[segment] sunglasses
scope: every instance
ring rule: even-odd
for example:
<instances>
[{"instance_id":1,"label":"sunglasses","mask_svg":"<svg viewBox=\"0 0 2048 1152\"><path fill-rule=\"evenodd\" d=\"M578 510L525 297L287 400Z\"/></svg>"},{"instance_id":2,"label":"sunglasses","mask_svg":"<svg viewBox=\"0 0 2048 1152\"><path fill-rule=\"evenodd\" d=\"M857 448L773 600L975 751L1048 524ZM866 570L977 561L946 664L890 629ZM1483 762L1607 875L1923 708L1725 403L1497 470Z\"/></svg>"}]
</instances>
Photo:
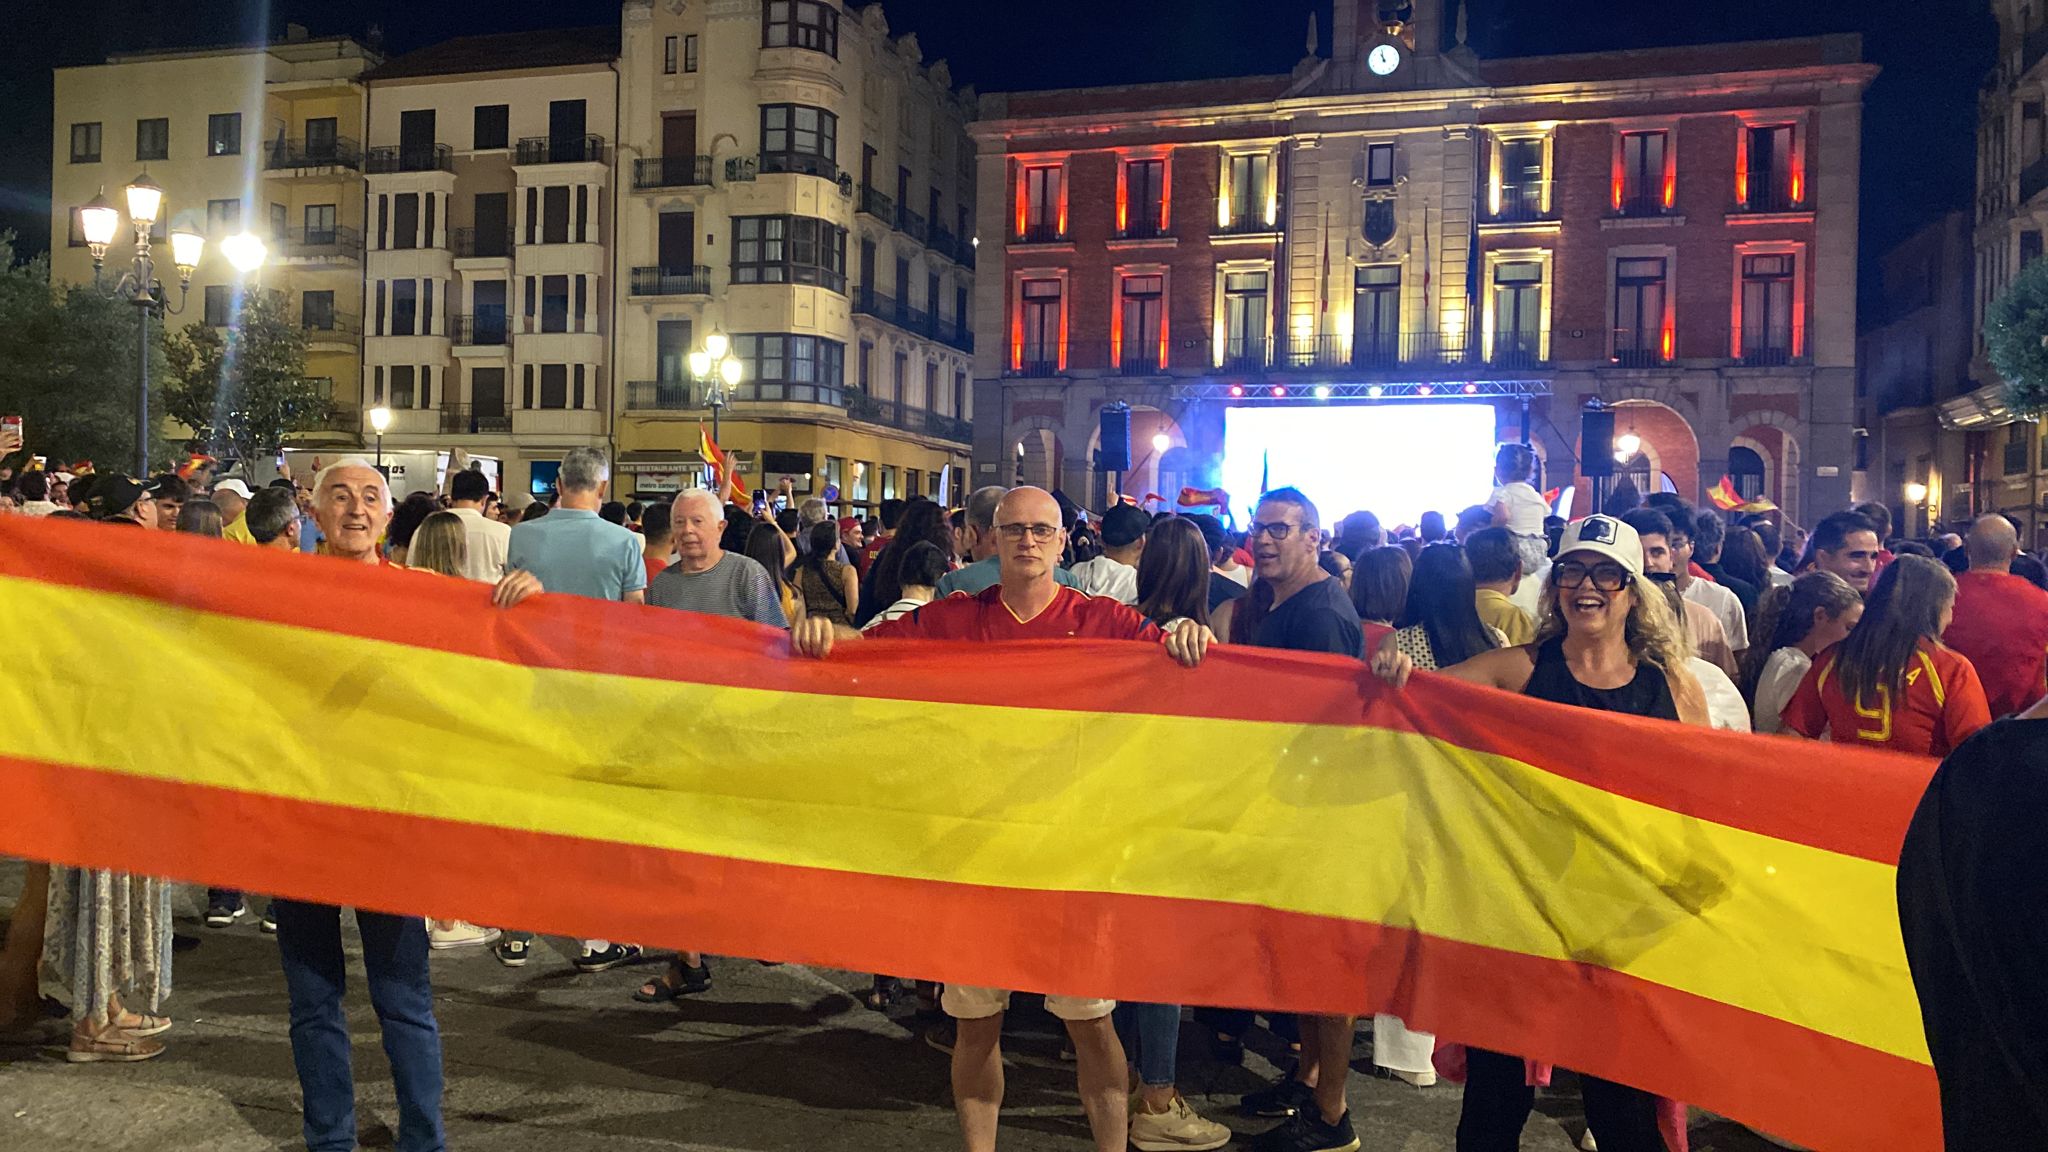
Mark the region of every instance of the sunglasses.
<instances>
[{"instance_id":1,"label":"sunglasses","mask_svg":"<svg viewBox=\"0 0 2048 1152\"><path fill-rule=\"evenodd\" d=\"M1608 561L1591 564L1567 560L1554 566L1554 576L1557 586L1567 589L1579 589L1590 579L1595 589L1604 592L1618 592L1628 585L1630 577L1628 570L1619 563Z\"/></svg>"}]
</instances>

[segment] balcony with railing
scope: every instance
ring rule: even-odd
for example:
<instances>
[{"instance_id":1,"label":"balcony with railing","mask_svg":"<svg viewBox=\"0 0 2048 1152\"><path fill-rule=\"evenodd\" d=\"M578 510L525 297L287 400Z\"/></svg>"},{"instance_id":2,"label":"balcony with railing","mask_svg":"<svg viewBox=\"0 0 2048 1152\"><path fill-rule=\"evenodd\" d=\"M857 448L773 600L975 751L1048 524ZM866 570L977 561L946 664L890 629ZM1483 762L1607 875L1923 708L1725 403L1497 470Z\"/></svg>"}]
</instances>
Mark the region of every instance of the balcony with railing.
<instances>
[{"instance_id":1,"label":"balcony with railing","mask_svg":"<svg viewBox=\"0 0 2048 1152\"><path fill-rule=\"evenodd\" d=\"M1744 366L1771 367L1804 364L1809 358L1805 348L1800 347L1791 328L1784 325L1745 325L1740 332L1740 345L1737 361Z\"/></svg>"},{"instance_id":2,"label":"balcony with railing","mask_svg":"<svg viewBox=\"0 0 2048 1152\"><path fill-rule=\"evenodd\" d=\"M1070 238L1055 221L1029 222L1013 242L1017 244L1045 244L1065 242Z\"/></svg>"},{"instance_id":3,"label":"balcony with railing","mask_svg":"<svg viewBox=\"0 0 2048 1152\"><path fill-rule=\"evenodd\" d=\"M328 228L299 228L290 230L286 238L283 255L286 260L304 263L328 263L352 261L360 262L363 254L363 238L361 232L352 228L336 226Z\"/></svg>"},{"instance_id":4,"label":"balcony with railing","mask_svg":"<svg viewBox=\"0 0 2048 1152\"><path fill-rule=\"evenodd\" d=\"M712 291L712 270L707 266L674 267L660 266L644 266L632 268L629 283L629 295L637 297L707 295Z\"/></svg>"},{"instance_id":5,"label":"balcony with railing","mask_svg":"<svg viewBox=\"0 0 2048 1152\"><path fill-rule=\"evenodd\" d=\"M893 199L879 190L867 185L862 185L858 191L857 212L877 218L893 228L895 217L895 205Z\"/></svg>"},{"instance_id":6,"label":"balcony with railing","mask_svg":"<svg viewBox=\"0 0 2048 1152\"><path fill-rule=\"evenodd\" d=\"M479 435L485 434L508 435L512 433L512 416L499 404L494 406L454 405L439 410L439 431L444 434L458 434Z\"/></svg>"},{"instance_id":7,"label":"balcony with railing","mask_svg":"<svg viewBox=\"0 0 2048 1152\"><path fill-rule=\"evenodd\" d=\"M625 405L626 411L695 411L707 408L706 395L708 390L705 386L686 380L629 381L626 385Z\"/></svg>"},{"instance_id":8,"label":"balcony with railing","mask_svg":"<svg viewBox=\"0 0 2048 1152\"><path fill-rule=\"evenodd\" d=\"M972 427L969 422L958 418L853 391L846 394L848 414L855 420L964 444L972 443Z\"/></svg>"},{"instance_id":9,"label":"balcony with railing","mask_svg":"<svg viewBox=\"0 0 2048 1152\"><path fill-rule=\"evenodd\" d=\"M362 335L362 321L360 316L335 311L307 313L300 309L294 309L293 322L304 331L309 344L352 343Z\"/></svg>"},{"instance_id":10,"label":"balcony with railing","mask_svg":"<svg viewBox=\"0 0 2048 1152\"><path fill-rule=\"evenodd\" d=\"M834 181L838 180L839 172L835 161L828 157L806 152L764 152L758 158L758 173L763 174L795 174L808 175Z\"/></svg>"},{"instance_id":11,"label":"balcony with railing","mask_svg":"<svg viewBox=\"0 0 2048 1152\"><path fill-rule=\"evenodd\" d=\"M1662 333L1629 329L1614 329L1611 334L1612 339L1610 359L1615 365L1626 368L1651 368L1667 365L1673 360L1667 349Z\"/></svg>"},{"instance_id":12,"label":"balcony with railing","mask_svg":"<svg viewBox=\"0 0 2048 1152\"><path fill-rule=\"evenodd\" d=\"M1277 234L1282 230L1276 221L1270 221L1261 213L1253 212L1233 216L1218 221L1212 229L1212 236L1245 236Z\"/></svg>"},{"instance_id":13,"label":"balcony with railing","mask_svg":"<svg viewBox=\"0 0 2048 1152\"><path fill-rule=\"evenodd\" d=\"M513 236L510 228L500 229L481 229L471 226L453 228L451 238L454 256L458 258L507 258L512 254Z\"/></svg>"},{"instance_id":14,"label":"balcony with railing","mask_svg":"<svg viewBox=\"0 0 2048 1152\"><path fill-rule=\"evenodd\" d=\"M929 237L928 223L924 216L913 211L902 205L898 205L895 223L895 229L922 243L927 241Z\"/></svg>"},{"instance_id":15,"label":"balcony with railing","mask_svg":"<svg viewBox=\"0 0 2048 1152\"><path fill-rule=\"evenodd\" d=\"M1810 211L1810 206L1795 195L1789 178L1784 180L1750 180L1736 209L1739 214L1768 214Z\"/></svg>"},{"instance_id":16,"label":"balcony with railing","mask_svg":"<svg viewBox=\"0 0 2048 1152\"><path fill-rule=\"evenodd\" d=\"M595 133L577 136L543 136L522 138L517 141L513 163L522 166L548 164L583 163L603 163L606 158L606 140Z\"/></svg>"},{"instance_id":17,"label":"balcony with railing","mask_svg":"<svg viewBox=\"0 0 2048 1152\"><path fill-rule=\"evenodd\" d=\"M1627 218L1651 218L1676 215L1675 206L1665 203L1664 192L1660 189L1630 189L1623 195L1616 207L1616 215Z\"/></svg>"},{"instance_id":18,"label":"balcony with railing","mask_svg":"<svg viewBox=\"0 0 2048 1152\"><path fill-rule=\"evenodd\" d=\"M646 190L708 186L712 184L713 160L708 156L661 156L634 160L633 179L634 190Z\"/></svg>"},{"instance_id":19,"label":"balcony with railing","mask_svg":"<svg viewBox=\"0 0 2048 1152\"><path fill-rule=\"evenodd\" d=\"M1557 217L1549 201L1549 180L1534 180L1517 183L1505 183L1499 186L1497 197L1490 197L1482 222L1501 224L1521 224L1547 222Z\"/></svg>"},{"instance_id":20,"label":"balcony with railing","mask_svg":"<svg viewBox=\"0 0 2048 1152\"><path fill-rule=\"evenodd\" d=\"M272 142L267 152L265 166L268 171L279 171L332 167L359 169L362 165L362 154L359 142L351 138L336 136L311 141L297 138L278 139Z\"/></svg>"},{"instance_id":21,"label":"balcony with railing","mask_svg":"<svg viewBox=\"0 0 2048 1152\"><path fill-rule=\"evenodd\" d=\"M2021 203L2030 200L2048 186L2048 152L2022 168L2019 178L2019 195Z\"/></svg>"},{"instance_id":22,"label":"balcony with railing","mask_svg":"<svg viewBox=\"0 0 2048 1152\"><path fill-rule=\"evenodd\" d=\"M448 331L454 345L466 347L500 346L509 344L512 330L509 316L502 311L488 311L474 314L452 314L449 318Z\"/></svg>"},{"instance_id":23,"label":"balcony with railing","mask_svg":"<svg viewBox=\"0 0 2048 1152\"><path fill-rule=\"evenodd\" d=\"M1165 227L1155 218L1134 218L1127 221L1124 227L1116 230L1111 237L1115 240L1147 240L1168 238L1172 235L1169 229Z\"/></svg>"},{"instance_id":24,"label":"balcony with railing","mask_svg":"<svg viewBox=\"0 0 2048 1152\"><path fill-rule=\"evenodd\" d=\"M449 145L437 143L423 146L377 146L369 149L367 170L368 174L384 174L435 171L452 171L452 150Z\"/></svg>"},{"instance_id":25,"label":"balcony with railing","mask_svg":"<svg viewBox=\"0 0 2048 1152\"><path fill-rule=\"evenodd\" d=\"M951 231L934 223L930 228L926 242L929 249L934 253L957 261L957 250L960 242Z\"/></svg>"}]
</instances>

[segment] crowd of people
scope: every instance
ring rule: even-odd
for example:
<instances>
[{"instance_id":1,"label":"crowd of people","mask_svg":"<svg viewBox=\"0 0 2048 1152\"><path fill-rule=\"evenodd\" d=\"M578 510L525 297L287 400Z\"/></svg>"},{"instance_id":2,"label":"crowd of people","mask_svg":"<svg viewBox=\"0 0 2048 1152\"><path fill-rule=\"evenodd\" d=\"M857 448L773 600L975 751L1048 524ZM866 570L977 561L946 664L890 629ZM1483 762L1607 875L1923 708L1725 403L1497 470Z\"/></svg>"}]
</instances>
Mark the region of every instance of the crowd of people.
<instances>
[{"instance_id":1,"label":"crowd of people","mask_svg":"<svg viewBox=\"0 0 2048 1152\"><path fill-rule=\"evenodd\" d=\"M879 640L993 641L1084 637L1157 643L1165 659L1198 666L1216 643L1345 655L1400 689L1418 669L1574 707L1942 756L1996 717L2020 712L2048 693L2048 573L2002 516L1980 517L1963 534L1901 540L1885 507L1868 503L1826 515L1807 533L1774 514L1734 517L1692 507L1673 493L1623 498L1568 524L1534 491L1529 448L1503 445L1488 502L1388 530L1370 510L1328 523L1310 495L1288 487L1263 493L1242 532L1214 514L1152 513L1124 502L1093 515L1039 488L981 488L952 510L930 500L882 501L875 519L835 518L822 499L795 501L790 486L751 508L695 487L654 505L612 500L607 458L592 448L567 452L551 499L502 498L482 471L454 469L440 491L394 499L380 470L350 457L305 478L24 474L5 478L7 500L19 514L175 531L268 548L489 585L492 603L509 610L535 595L570 595L742 619L789 633L792 658L831 659L848 645ZM0 1036L50 1039L77 1062L147 1060L164 1052L171 967L169 886L155 879L36 865L0 956ZM1068 1031L1080 1102L1100 1152L1214 1149L1231 1140L1231 1129L1195 1111L1175 1086L1184 1007L1049 995L1044 1004ZM441 1052L428 957L436 950L486 947L509 968L537 959L533 936L516 928L357 911L368 980L400 1099L399 1149L441 1148ZM278 940L310 1150L354 1146L339 909L268 899L259 923ZM1420 1088L1454 1073L1466 1083L1456 1142L1461 1152L1511 1151L1549 1070L1516 1054L1464 1048L1384 1014L1369 1021L1377 1067ZM993 1150L1003 1095L1001 1037L1011 991L876 976L864 1002L878 1011L909 1000L930 1017L918 1034L951 1057L953 1095L967 1152ZM1279 1121L1259 1141L1274 1152L1340 1152L1360 1146L1345 1100L1357 1019L1269 1017L1293 1066L1239 1103L1243 1114ZM1683 1107L1627 1085L1581 1076L1590 1140L1608 1152L1662 1152ZM703 953L679 949L632 996L653 1005L709 990L715 971ZM1258 1018L1227 1006L1189 1006L1219 1056L1236 1062ZM577 940L574 968L592 974L644 959L635 941ZM209 891L205 922L224 927L251 913L242 892ZM49 1023L40 992L53 991L71 1015L59 1028Z\"/></svg>"}]
</instances>

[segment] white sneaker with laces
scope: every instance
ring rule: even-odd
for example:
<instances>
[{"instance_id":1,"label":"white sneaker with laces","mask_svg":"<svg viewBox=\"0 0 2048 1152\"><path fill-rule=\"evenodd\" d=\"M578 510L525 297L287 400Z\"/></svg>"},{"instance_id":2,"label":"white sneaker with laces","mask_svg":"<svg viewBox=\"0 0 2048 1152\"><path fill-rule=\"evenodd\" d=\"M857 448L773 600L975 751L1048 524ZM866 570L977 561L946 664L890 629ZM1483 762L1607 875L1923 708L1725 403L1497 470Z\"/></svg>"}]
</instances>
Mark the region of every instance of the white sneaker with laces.
<instances>
[{"instance_id":1,"label":"white sneaker with laces","mask_svg":"<svg viewBox=\"0 0 2048 1152\"><path fill-rule=\"evenodd\" d=\"M1426 1070L1417 1072L1395 1069L1390 1069L1391 1074L1396 1078L1419 1088L1428 1088L1436 1085L1439 1080L1438 1074L1433 1070Z\"/></svg>"},{"instance_id":2,"label":"white sneaker with laces","mask_svg":"<svg viewBox=\"0 0 2048 1152\"><path fill-rule=\"evenodd\" d=\"M1135 1098L1130 1110L1129 1125L1129 1144L1143 1152L1205 1152L1223 1147L1234 1137L1230 1128L1203 1118L1192 1110L1177 1092L1165 1113L1149 1113Z\"/></svg>"},{"instance_id":3,"label":"white sneaker with laces","mask_svg":"<svg viewBox=\"0 0 2048 1152\"><path fill-rule=\"evenodd\" d=\"M441 950L488 945L500 939L501 931L494 928L485 928L463 921L456 921L452 928L446 929L430 928L430 949Z\"/></svg>"}]
</instances>

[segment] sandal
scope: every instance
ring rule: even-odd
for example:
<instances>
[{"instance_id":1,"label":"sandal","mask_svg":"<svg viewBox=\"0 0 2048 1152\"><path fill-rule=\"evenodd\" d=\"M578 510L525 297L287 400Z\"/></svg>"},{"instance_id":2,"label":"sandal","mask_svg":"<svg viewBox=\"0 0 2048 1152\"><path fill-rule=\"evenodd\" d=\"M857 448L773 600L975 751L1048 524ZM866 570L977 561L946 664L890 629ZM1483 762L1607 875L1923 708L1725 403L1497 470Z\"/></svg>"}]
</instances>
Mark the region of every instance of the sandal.
<instances>
[{"instance_id":1,"label":"sandal","mask_svg":"<svg viewBox=\"0 0 2048 1152\"><path fill-rule=\"evenodd\" d=\"M634 1000L643 1003L669 1003L684 995L707 991L711 986L711 975L707 964L692 968L683 966L679 960L672 960L664 974L647 982L633 994Z\"/></svg>"},{"instance_id":2,"label":"sandal","mask_svg":"<svg viewBox=\"0 0 2048 1152\"><path fill-rule=\"evenodd\" d=\"M124 1011L114 1024L115 1029L131 1036L144 1038L156 1036L169 1031L173 1025L169 1018L144 1014L130 1013Z\"/></svg>"},{"instance_id":3,"label":"sandal","mask_svg":"<svg viewBox=\"0 0 2048 1152\"><path fill-rule=\"evenodd\" d=\"M893 979L878 977L870 988L858 996L860 1002L871 1011L884 1012L900 999L901 991L900 985Z\"/></svg>"},{"instance_id":4,"label":"sandal","mask_svg":"<svg viewBox=\"0 0 2048 1152\"><path fill-rule=\"evenodd\" d=\"M67 1061L73 1063L109 1062L137 1062L149 1060L163 1054L165 1047L161 1041L131 1034L118 1029L111 1029L96 1036L85 1036L74 1032L66 1052Z\"/></svg>"}]
</instances>

